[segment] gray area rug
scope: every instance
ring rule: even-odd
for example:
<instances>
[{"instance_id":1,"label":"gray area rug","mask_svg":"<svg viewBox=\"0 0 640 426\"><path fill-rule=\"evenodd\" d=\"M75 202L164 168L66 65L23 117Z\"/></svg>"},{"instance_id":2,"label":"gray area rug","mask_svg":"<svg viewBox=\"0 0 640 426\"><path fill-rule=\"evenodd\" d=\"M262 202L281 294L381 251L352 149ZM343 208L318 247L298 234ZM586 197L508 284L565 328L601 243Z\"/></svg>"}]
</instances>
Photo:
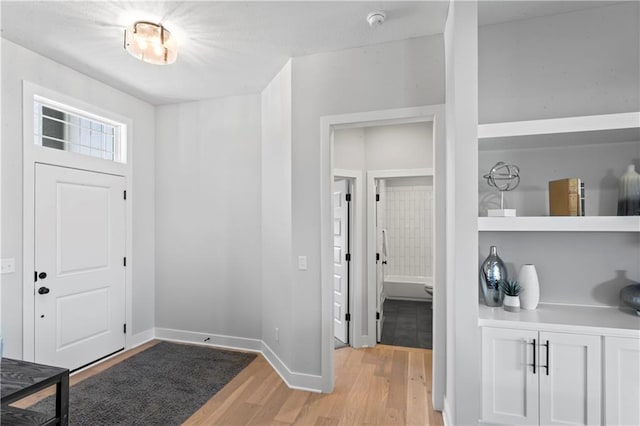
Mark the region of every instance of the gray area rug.
<instances>
[{"instance_id":1,"label":"gray area rug","mask_svg":"<svg viewBox=\"0 0 640 426\"><path fill-rule=\"evenodd\" d=\"M254 354L226 351L205 347L162 342L119 363L110 368L71 387L69 398L69 425L179 425L194 413L255 358ZM55 397L51 396L28 409L45 413L55 413Z\"/></svg>"}]
</instances>

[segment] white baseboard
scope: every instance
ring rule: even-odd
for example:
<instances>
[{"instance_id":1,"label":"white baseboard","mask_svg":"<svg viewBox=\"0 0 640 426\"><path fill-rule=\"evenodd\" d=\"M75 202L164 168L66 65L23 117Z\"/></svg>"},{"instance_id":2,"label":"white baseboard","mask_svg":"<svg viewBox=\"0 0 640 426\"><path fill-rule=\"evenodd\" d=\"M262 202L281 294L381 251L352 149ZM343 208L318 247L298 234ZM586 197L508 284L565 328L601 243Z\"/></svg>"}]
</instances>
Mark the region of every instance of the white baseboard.
<instances>
[{"instance_id":1,"label":"white baseboard","mask_svg":"<svg viewBox=\"0 0 640 426\"><path fill-rule=\"evenodd\" d=\"M318 393L322 392L322 377L317 375L313 375L302 373L294 372L289 369L269 346L262 340L262 348L261 353L279 375L289 388Z\"/></svg>"},{"instance_id":2,"label":"white baseboard","mask_svg":"<svg viewBox=\"0 0 640 426\"><path fill-rule=\"evenodd\" d=\"M240 350L252 352L261 352L261 347L262 341L258 339L243 338L230 336L196 332L163 328L155 328L155 338L162 340L203 345L204 346L213 346L226 349Z\"/></svg>"},{"instance_id":3,"label":"white baseboard","mask_svg":"<svg viewBox=\"0 0 640 426\"><path fill-rule=\"evenodd\" d=\"M132 349L154 339L155 337L155 332L154 328L151 328L136 334L128 337L126 343L126 349Z\"/></svg>"},{"instance_id":4,"label":"white baseboard","mask_svg":"<svg viewBox=\"0 0 640 426\"><path fill-rule=\"evenodd\" d=\"M162 328L155 328L155 338L161 340L210 346L227 349L238 350L253 352L262 354L276 372L290 388L312 392L321 392L322 386L322 377L320 376L301 373L291 371L268 345L262 340L204 333Z\"/></svg>"}]
</instances>

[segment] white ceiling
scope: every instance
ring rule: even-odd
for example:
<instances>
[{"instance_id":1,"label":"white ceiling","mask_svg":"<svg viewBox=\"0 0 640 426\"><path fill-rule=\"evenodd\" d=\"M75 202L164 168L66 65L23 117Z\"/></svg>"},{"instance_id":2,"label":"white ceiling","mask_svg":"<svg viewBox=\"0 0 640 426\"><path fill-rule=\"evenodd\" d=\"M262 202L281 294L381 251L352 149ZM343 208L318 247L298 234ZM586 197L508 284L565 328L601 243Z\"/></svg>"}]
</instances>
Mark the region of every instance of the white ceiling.
<instances>
[{"instance_id":1,"label":"white ceiling","mask_svg":"<svg viewBox=\"0 0 640 426\"><path fill-rule=\"evenodd\" d=\"M2 37L154 104L170 103L261 91L290 57L381 43L443 32L449 1L421 2L359 2L219 2L215 1L163 2L110 1L92 2L65 1L61 2L2 1ZM136 20L162 21L169 30L178 35L179 53L177 62L167 66L154 66L137 60L123 50L123 29ZM383 10L388 14L384 26L372 29L367 25L366 15L373 10Z\"/></svg>"},{"instance_id":2,"label":"white ceiling","mask_svg":"<svg viewBox=\"0 0 640 426\"><path fill-rule=\"evenodd\" d=\"M153 104L162 104L257 92L262 90L290 57L344 49L442 33L448 8L448 0L434 1L320 1L316 2L228 1L92 1L1 1L2 37L7 39ZM126 53L123 47L123 29L137 20L163 22L179 39L179 55L176 63L168 66L156 66L141 62ZM483 1L479 10L480 24L487 24L567 12L610 3L606 2L562 1ZM387 12L387 21L380 27L371 29L364 18L373 9Z\"/></svg>"}]
</instances>

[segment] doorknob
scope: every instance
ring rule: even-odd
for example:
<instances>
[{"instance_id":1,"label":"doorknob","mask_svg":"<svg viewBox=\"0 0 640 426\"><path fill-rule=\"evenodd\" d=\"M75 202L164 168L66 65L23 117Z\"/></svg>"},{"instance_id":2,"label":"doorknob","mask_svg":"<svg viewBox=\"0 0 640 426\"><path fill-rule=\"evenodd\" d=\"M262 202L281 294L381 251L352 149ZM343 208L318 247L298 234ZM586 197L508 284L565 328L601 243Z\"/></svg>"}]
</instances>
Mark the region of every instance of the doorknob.
<instances>
[{"instance_id":1,"label":"doorknob","mask_svg":"<svg viewBox=\"0 0 640 426\"><path fill-rule=\"evenodd\" d=\"M43 286L38 289L38 293L42 295L47 294L50 292L50 289L46 287Z\"/></svg>"},{"instance_id":2,"label":"doorknob","mask_svg":"<svg viewBox=\"0 0 640 426\"><path fill-rule=\"evenodd\" d=\"M47 277L47 273L45 272L41 272L38 274L38 278L41 279L45 279Z\"/></svg>"}]
</instances>

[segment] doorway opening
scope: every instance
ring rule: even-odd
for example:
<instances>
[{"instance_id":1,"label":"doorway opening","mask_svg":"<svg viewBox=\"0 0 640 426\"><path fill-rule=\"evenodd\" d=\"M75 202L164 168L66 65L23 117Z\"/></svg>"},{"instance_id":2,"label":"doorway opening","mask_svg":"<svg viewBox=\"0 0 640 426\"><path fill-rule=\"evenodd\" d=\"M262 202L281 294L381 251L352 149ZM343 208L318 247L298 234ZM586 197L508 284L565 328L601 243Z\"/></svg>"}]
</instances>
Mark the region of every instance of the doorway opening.
<instances>
[{"instance_id":1,"label":"doorway opening","mask_svg":"<svg viewBox=\"0 0 640 426\"><path fill-rule=\"evenodd\" d=\"M410 176L430 176L433 196L432 229L433 335L433 405L436 410L443 410L444 380L445 293L443 287L439 292L439 283L445 284L446 248L444 244L445 207L445 172L444 105L428 106L321 117L321 197L322 237L321 246L322 308L322 365L323 391L331 392L335 380L333 368L334 336L334 292L333 185L335 177L345 170L361 174L352 180L352 210L350 250L350 312L351 316L349 345L355 348L376 346L378 339L378 305L385 301L384 280L378 292L378 276L383 277L383 273L376 275L376 249L375 212L366 205L376 198L375 180ZM422 139L422 146L404 146L401 140L382 134L404 126L422 134L427 133L431 144ZM363 135L368 129L379 137L365 147ZM387 149L366 151L367 146L373 147L383 140L391 143ZM344 144L338 140L343 132L351 134L350 142ZM417 162L400 165L401 157ZM384 322L384 304L381 317Z\"/></svg>"},{"instance_id":2,"label":"doorway opening","mask_svg":"<svg viewBox=\"0 0 640 426\"><path fill-rule=\"evenodd\" d=\"M378 343L390 345L427 349L432 349L433 323L432 299L433 293L433 177L430 169L403 172L403 176L390 177L390 173L383 173L388 177L375 177L378 173L370 171L370 181L375 187L375 201L374 205L375 217L373 233L376 256L375 274L377 311L376 320L376 335Z\"/></svg>"}]
</instances>

